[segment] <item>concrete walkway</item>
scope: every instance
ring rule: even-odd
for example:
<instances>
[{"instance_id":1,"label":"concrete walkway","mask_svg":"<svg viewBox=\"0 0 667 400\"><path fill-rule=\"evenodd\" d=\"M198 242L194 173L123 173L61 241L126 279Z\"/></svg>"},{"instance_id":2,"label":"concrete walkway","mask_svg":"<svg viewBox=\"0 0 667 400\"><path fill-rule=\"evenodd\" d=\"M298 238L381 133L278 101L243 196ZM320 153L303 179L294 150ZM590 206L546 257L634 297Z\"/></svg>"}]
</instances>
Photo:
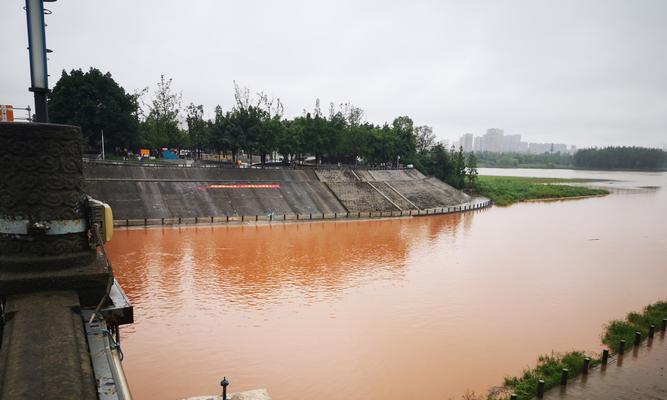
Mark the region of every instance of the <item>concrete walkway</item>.
<instances>
[{"instance_id":1,"label":"concrete walkway","mask_svg":"<svg viewBox=\"0 0 667 400\"><path fill-rule=\"evenodd\" d=\"M639 399L646 400L667 400L667 342L664 333L657 333L651 344L645 342L639 349L631 349L620 359L613 359L605 369L597 368L591 370L588 377L580 377L570 382L566 388L554 388L545 395L543 399L552 400L558 399L577 400L596 400L600 399L631 400Z\"/></svg>"}]
</instances>

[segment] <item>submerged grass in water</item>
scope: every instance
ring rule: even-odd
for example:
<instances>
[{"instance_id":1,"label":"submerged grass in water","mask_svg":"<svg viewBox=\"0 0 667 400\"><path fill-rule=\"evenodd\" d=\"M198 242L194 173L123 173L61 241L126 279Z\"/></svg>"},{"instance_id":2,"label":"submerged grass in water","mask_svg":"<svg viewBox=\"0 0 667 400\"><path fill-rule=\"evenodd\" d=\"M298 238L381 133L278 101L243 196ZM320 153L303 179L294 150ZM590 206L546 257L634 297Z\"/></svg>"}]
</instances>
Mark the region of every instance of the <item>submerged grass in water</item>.
<instances>
[{"instance_id":1,"label":"submerged grass in water","mask_svg":"<svg viewBox=\"0 0 667 400\"><path fill-rule=\"evenodd\" d=\"M492 199L496 205L505 206L521 201L541 199L550 199L574 197L604 195L610 193L606 190L572 185L574 183L582 183L591 182L591 180L551 178L514 177L496 176L479 176L475 188L478 193L483 196Z\"/></svg>"},{"instance_id":2,"label":"submerged grass in water","mask_svg":"<svg viewBox=\"0 0 667 400\"><path fill-rule=\"evenodd\" d=\"M586 354L582 351L573 351L565 354L555 354L539 356L537 367L525 370L521 376L505 378L504 385L497 393L490 394L487 398L491 400L508 399L510 393L516 393L519 400L528 400L535 397L539 380L545 380L545 390L558 386L563 368L567 368L570 378L580 375L583 369L584 360L587 356L591 358L590 366L592 367L601 363L599 355L591 356ZM655 325L656 331L659 330L663 319L667 318L667 301L661 301L646 307L641 313L631 312L624 321L619 320L611 321L606 327L601 341L610 348L610 353L616 353L620 340L626 340L626 346L633 346L635 332L642 332L642 340L647 338L650 325Z\"/></svg>"}]
</instances>

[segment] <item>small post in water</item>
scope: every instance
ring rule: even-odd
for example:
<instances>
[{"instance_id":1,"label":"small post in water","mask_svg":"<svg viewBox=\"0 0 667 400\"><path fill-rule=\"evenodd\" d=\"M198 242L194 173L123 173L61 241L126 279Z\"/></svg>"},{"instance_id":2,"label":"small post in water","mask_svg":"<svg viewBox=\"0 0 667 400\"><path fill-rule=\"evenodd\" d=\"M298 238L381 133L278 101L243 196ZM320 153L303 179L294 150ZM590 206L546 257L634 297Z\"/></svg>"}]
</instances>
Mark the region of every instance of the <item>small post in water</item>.
<instances>
[{"instance_id":1,"label":"small post in water","mask_svg":"<svg viewBox=\"0 0 667 400\"><path fill-rule=\"evenodd\" d=\"M225 378L227 377L223 377L223 380L221 381L222 391L222 400L227 400L227 386L231 383Z\"/></svg>"},{"instance_id":2,"label":"small post in water","mask_svg":"<svg viewBox=\"0 0 667 400\"><path fill-rule=\"evenodd\" d=\"M602 365L606 365L608 363L609 351L608 349L604 349L602 353L602 356L601 361Z\"/></svg>"},{"instance_id":3,"label":"small post in water","mask_svg":"<svg viewBox=\"0 0 667 400\"><path fill-rule=\"evenodd\" d=\"M585 357L584 360L583 364L582 373L585 375L587 375L589 370L590 364L590 360L592 360L588 357Z\"/></svg>"},{"instance_id":4,"label":"small post in water","mask_svg":"<svg viewBox=\"0 0 667 400\"><path fill-rule=\"evenodd\" d=\"M655 325L653 324L651 324L649 328L648 338L651 339L654 337L655 329Z\"/></svg>"},{"instance_id":5,"label":"small post in water","mask_svg":"<svg viewBox=\"0 0 667 400\"><path fill-rule=\"evenodd\" d=\"M545 386L545 382L544 380L540 380L538 381L537 392L537 396L538 398L542 398L544 396Z\"/></svg>"},{"instance_id":6,"label":"small post in water","mask_svg":"<svg viewBox=\"0 0 667 400\"><path fill-rule=\"evenodd\" d=\"M624 340L620 340L618 352L619 355L623 355L625 350L626 341L623 339Z\"/></svg>"},{"instance_id":7,"label":"small post in water","mask_svg":"<svg viewBox=\"0 0 667 400\"><path fill-rule=\"evenodd\" d=\"M518 399L518 395L514 393L513 392L510 396L510 400L516 400Z\"/></svg>"},{"instance_id":8,"label":"small post in water","mask_svg":"<svg viewBox=\"0 0 667 400\"><path fill-rule=\"evenodd\" d=\"M568 377L569 370L567 368L563 368L562 370L560 382L561 385L567 385Z\"/></svg>"},{"instance_id":9,"label":"small post in water","mask_svg":"<svg viewBox=\"0 0 667 400\"><path fill-rule=\"evenodd\" d=\"M634 341L634 346L639 346L641 342L641 332L637 331L635 332Z\"/></svg>"},{"instance_id":10,"label":"small post in water","mask_svg":"<svg viewBox=\"0 0 667 400\"><path fill-rule=\"evenodd\" d=\"M661 325L661 331L664 332L666 331L667 327L667 319L663 319Z\"/></svg>"}]
</instances>

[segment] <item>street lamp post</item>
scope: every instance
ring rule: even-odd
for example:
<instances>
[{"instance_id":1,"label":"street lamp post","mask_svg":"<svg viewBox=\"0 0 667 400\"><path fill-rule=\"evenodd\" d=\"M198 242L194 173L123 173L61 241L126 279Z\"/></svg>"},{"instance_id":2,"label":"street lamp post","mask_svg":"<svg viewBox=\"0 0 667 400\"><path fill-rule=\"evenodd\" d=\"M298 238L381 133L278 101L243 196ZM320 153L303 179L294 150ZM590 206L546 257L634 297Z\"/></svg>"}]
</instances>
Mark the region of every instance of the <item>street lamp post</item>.
<instances>
[{"instance_id":1,"label":"street lamp post","mask_svg":"<svg viewBox=\"0 0 667 400\"><path fill-rule=\"evenodd\" d=\"M47 100L48 86L47 53L45 34L44 11L43 0L26 0L26 9L31 77L31 87L28 89L34 93L35 105L35 122L48 122Z\"/></svg>"}]
</instances>

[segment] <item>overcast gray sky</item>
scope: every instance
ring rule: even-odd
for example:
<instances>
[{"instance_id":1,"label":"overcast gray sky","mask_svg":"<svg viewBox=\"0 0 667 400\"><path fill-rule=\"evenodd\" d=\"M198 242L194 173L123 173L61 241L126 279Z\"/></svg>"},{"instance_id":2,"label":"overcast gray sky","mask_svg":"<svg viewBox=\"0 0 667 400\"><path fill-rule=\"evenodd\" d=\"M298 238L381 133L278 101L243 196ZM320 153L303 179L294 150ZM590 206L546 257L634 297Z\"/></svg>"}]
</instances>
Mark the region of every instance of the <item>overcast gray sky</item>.
<instances>
[{"instance_id":1,"label":"overcast gray sky","mask_svg":"<svg viewBox=\"0 0 667 400\"><path fill-rule=\"evenodd\" d=\"M364 109L367 121L382 123L402 114L412 117L416 124L432 126L439 139L455 139L467 131L479 135L491 127L504 128L506 133L522 134L527 141L562 142L579 146L632 144L661 147L667 142L667 0L590 1L582 0L467 1L271 1L61 0L46 5L54 14L47 17L47 46L55 51L49 57L50 85L54 86L63 69L95 67L108 72L130 92L149 86L153 89L161 74L173 78L175 88L183 93L183 103L202 103L210 115L216 103L230 109L233 99L233 80L252 89L283 99L288 117L300 114L304 108L312 109L316 97L324 104L350 102ZM24 1L4 0L0 1L0 104L23 106L31 103Z\"/></svg>"}]
</instances>

